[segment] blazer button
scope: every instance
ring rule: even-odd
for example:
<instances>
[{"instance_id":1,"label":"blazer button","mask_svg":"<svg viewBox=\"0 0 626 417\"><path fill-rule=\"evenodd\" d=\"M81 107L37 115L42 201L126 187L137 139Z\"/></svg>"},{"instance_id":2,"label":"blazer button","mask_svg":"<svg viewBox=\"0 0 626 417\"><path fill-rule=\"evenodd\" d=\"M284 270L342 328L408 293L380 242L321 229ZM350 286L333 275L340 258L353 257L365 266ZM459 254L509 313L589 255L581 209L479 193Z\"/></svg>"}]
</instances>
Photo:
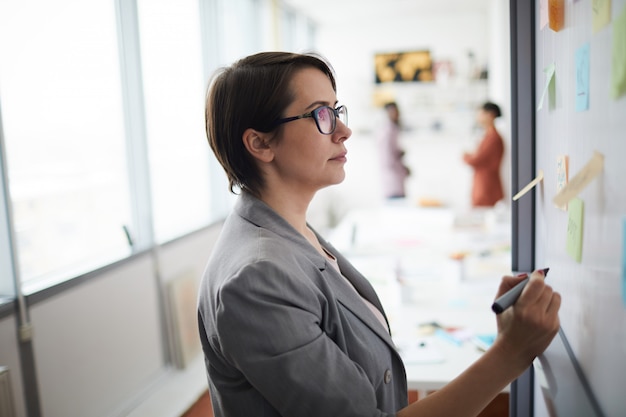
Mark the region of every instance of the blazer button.
<instances>
[{"instance_id":1,"label":"blazer button","mask_svg":"<svg viewBox=\"0 0 626 417\"><path fill-rule=\"evenodd\" d=\"M384 382L385 384L389 384L391 381L392 375L390 370L388 369L387 369L384 374Z\"/></svg>"}]
</instances>

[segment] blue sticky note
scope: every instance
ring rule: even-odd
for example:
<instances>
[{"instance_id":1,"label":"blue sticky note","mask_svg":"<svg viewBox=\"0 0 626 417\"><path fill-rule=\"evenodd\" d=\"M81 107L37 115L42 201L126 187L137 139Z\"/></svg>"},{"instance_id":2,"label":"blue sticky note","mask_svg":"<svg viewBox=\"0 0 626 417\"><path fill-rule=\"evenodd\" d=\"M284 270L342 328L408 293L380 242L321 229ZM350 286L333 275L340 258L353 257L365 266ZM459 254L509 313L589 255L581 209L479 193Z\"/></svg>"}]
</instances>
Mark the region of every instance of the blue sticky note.
<instances>
[{"instance_id":1,"label":"blue sticky note","mask_svg":"<svg viewBox=\"0 0 626 417\"><path fill-rule=\"evenodd\" d=\"M576 68L576 86L575 90L576 98L575 107L576 111L584 111L589 109L589 77L590 59L589 61L590 47L588 43L578 48L575 54Z\"/></svg>"},{"instance_id":2,"label":"blue sticky note","mask_svg":"<svg viewBox=\"0 0 626 417\"><path fill-rule=\"evenodd\" d=\"M623 219L622 236L622 299L625 307L626 305L626 218Z\"/></svg>"}]
</instances>

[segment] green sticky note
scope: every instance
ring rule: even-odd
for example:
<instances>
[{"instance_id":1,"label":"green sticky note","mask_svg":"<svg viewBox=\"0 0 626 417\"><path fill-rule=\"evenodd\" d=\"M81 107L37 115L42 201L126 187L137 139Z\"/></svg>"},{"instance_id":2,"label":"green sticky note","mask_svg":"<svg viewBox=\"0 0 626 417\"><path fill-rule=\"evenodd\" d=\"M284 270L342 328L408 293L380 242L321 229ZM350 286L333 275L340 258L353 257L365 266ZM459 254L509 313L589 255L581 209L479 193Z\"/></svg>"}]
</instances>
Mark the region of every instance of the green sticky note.
<instances>
[{"instance_id":1,"label":"green sticky note","mask_svg":"<svg viewBox=\"0 0 626 417\"><path fill-rule=\"evenodd\" d=\"M611 91L612 97L616 99L626 93L626 6L624 9L615 20L613 24L612 57L612 72Z\"/></svg>"},{"instance_id":2,"label":"green sticky note","mask_svg":"<svg viewBox=\"0 0 626 417\"><path fill-rule=\"evenodd\" d=\"M546 67L543 71L546 75L545 85L542 93L537 107L537 111L542 109L546 94L547 94L550 87L554 84L552 81L554 77L556 69L555 64L553 63Z\"/></svg>"},{"instance_id":3,"label":"green sticky note","mask_svg":"<svg viewBox=\"0 0 626 417\"><path fill-rule=\"evenodd\" d=\"M568 254L576 261L580 263L582 259L582 246L583 230L584 208L584 204L582 200L578 198L573 198L568 205L568 212L569 216L567 230L567 245L566 249Z\"/></svg>"}]
</instances>

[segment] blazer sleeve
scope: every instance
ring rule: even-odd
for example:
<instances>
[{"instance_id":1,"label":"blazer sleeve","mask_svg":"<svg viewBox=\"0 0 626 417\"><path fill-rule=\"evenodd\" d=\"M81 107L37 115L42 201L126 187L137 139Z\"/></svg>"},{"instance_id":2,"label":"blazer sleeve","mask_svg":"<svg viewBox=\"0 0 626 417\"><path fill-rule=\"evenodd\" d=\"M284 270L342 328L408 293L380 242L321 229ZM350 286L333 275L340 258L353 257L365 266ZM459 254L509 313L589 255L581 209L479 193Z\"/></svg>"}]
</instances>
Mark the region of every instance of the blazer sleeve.
<instances>
[{"instance_id":1,"label":"blazer sleeve","mask_svg":"<svg viewBox=\"0 0 626 417\"><path fill-rule=\"evenodd\" d=\"M293 273L271 261L261 261L246 266L235 276L225 282L219 290L216 323L221 345L226 359L240 370L246 378L282 416L310 416L377 417L390 415L376 409L376 397L374 388L362 368L349 358L322 329L321 322L328 306L324 296L316 287L294 277Z\"/></svg>"},{"instance_id":2,"label":"blazer sleeve","mask_svg":"<svg viewBox=\"0 0 626 417\"><path fill-rule=\"evenodd\" d=\"M475 168L481 168L485 167L497 169L499 166L504 150L502 139L496 131L490 131L484 137L475 153L466 157L465 161L471 166Z\"/></svg>"}]
</instances>

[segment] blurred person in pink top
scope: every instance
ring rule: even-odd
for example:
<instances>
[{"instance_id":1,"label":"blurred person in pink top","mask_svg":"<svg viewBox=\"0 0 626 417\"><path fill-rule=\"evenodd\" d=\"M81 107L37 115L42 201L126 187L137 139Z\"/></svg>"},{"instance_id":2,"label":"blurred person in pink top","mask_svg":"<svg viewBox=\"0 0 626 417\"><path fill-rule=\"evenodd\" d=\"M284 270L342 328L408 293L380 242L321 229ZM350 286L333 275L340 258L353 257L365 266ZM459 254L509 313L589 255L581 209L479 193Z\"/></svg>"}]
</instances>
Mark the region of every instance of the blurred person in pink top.
<instances>
[{"instance_id":1,"label":"blurred person in pink top","mask_svg":"<svg viewBox=\"0 0 626 417\"><path fill-rule=\"evenodd\" d=\"M401 129L399 108L396 102L390 102L383 105L387 116L378 138L378 149L380 157L381 175L381 181L384 197L388 199L403 198L406 196L405 187L405 180L410 174L410 170L404 163L403 159L405 152L400 146L399 140L399 136Z\"/></svg>"},{"instance_id":2,"label":"blurred person in pink top","mask_svg":"<svg viewBox=\"0 0 626 417\"><path fill-rule=\"evenodd\" d=\"M472 153L464 153L463 160L474 170L474 174L472 190L472 207L491 207L504 197L503 188L500 173L500 168L504 152L504 144L502 139L495 127L495 119L501 116L501 111L498 105L487 101L481 108L477 115L477 121L484 130L484 135L477 149Z\"/></svg>"}]
</instances>

